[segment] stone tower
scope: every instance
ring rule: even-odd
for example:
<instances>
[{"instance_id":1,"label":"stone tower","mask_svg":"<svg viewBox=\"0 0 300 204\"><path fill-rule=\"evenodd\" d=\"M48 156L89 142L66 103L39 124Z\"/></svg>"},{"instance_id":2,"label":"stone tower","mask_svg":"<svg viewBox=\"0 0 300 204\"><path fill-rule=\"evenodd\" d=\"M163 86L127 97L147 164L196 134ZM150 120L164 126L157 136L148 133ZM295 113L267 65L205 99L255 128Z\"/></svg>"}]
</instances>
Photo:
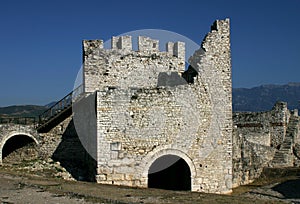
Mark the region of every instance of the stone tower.
<instances>
[{"instance_id":1,"label":"stone tower","mask_svg":"<svg viewBox=\"0 0 300 204\"><path fill-rule=\"evenodd\" d=\"M143 36L138 37L138 51L133 51L131 36L112 37L112 49L103 49L103 40L87 40L83 42L84 52L83 86L86 94L85 105L76 113L84 122L79 124L80 128L79 134L84 135L85 145L96 162L95 171L95 177L98 183L143 187L152 187L187 190L216 193L230 193L232 188L232 103L230 37L229 19L216 21L211 27L211 31L205 37L200 47L189 60L190 67L185 72L185 42L170 42L166 44L167 52L159 52L159 41Z\"/></svg>"}]
</instances>

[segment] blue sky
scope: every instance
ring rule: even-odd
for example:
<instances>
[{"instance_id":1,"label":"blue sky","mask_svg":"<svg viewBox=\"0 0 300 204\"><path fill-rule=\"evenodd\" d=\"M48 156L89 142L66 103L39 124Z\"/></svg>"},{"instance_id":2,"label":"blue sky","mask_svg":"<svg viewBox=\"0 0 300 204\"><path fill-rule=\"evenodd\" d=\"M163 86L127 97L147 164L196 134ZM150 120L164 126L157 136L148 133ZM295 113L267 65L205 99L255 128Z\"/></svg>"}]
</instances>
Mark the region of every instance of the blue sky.
<instances>
[{"instance_id":1,"label":"blue sky","mask_svg":"<svg viewBox=\"0 0 300 204\"><path fill-rule=\"evenodd\" d=\"M61 98L72 90L76 75L82 63L82 39L99 39L108 40L112 36L139 29L163 29L178 33L187 37L200 44L215 19L222 19L229 17L231 21L232 62L233 82L233 87L252 87L264 84L284 84L290 82L299 82L300 68L300 0L253 0L249 1L237 0L216 0L204 1L200 0L168 1L157 0L145 1L141 0L127 1L116 0L112 1L89 0L81 1L74 1L52 0L46 1L34 0L20 1L0 1L0 106L20 104L36 104L43 105Z\"/></svg>"}]
</instances>

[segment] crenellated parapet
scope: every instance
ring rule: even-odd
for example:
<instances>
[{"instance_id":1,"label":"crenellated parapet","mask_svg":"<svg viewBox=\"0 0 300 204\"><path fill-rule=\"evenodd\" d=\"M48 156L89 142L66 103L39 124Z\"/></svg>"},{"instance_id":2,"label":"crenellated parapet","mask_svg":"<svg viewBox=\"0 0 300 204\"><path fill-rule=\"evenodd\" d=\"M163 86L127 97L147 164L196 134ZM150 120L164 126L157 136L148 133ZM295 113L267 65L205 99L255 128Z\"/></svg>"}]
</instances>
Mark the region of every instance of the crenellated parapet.
<instances>
[{"instance_id":1,"label":"crenellated parapet","mask_svg":"<svg viewBox=\"0 0 300 204\"><path fill-rule=\"evenodd\" d=\"M159 46L159 40L153 39L149 37L145 36L138 36L137 40L138 44L138 48L137 52L163 52L165 51L160 51ZM132 36L113 36L111 39L111 49L114 50L124 50L133 51ZM185 59L185 43L183 42L177 41L179 42L167 42L166 45L166 52L177 57L181 59ZM83 42L84 48L84 52L97 49L104 49L103 42L103 40L97 40L84 40Z\"/></svg>"},{"instance_id":2,"label":"crenellated parapet","mask_svg":"<svg viewBox=\"0 0 300 204\"><path fill-rule=\"evenodd\" d=\"M166 46L166 51L160 51L159 40L144 36L139 36L137 39L137 50L133 50L133 41L132 36L115 36L111 38L111 49L104 48L102 40L83 40L84 54L84 70L83 74L84 88L84 92L93 92L102 88L111 86L123 88L133 87L136 88L152 88L162 84L158 79L161 73L172 73L179 76L185 71L185 42L168 42Z\"/></svg>"},{"instance_id":3,"label":"crenellated parapet","mask_svg":"<svg viewBox=\"0 0 300 204\"><path fill-rule=\"evenodd\" d=\"M121 49L132 50L132 37L130 36L121 36L115 37L114 35L111 39L111 48L114 49Z\"/></svg>"},{"instance_id":4,"label":"crenellated parapet","mask_svg":"<svg viewBox=\"0 0 300 204\"><path fill-rule=\"evenodd\" d=\"M159 52L159 40L155 40L145 36L139 36L138 39L138 51L142 51Z\"/></svg>"}]
</instances>

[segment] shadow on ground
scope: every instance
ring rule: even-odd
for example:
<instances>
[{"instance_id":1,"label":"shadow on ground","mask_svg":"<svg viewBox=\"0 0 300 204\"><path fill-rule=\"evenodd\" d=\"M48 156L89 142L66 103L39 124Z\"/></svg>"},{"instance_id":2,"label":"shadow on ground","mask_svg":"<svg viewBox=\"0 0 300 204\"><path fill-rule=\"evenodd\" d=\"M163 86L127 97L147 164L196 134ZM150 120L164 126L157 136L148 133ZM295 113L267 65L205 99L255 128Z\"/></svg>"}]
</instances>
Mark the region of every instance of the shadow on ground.
<instances>
[{"instance_id":1,"label":"shadow on ground","mask_svg":"<svg viewBox=\"0 0 300 204\"><path fill-rule=\"evenodd\" d=\"M280 193L285 197L283 198L290 199L300 199L300 176L298 179L286 181L277 185L272 188L272 190L276 191Z\"/></svg>"}]
</instances>

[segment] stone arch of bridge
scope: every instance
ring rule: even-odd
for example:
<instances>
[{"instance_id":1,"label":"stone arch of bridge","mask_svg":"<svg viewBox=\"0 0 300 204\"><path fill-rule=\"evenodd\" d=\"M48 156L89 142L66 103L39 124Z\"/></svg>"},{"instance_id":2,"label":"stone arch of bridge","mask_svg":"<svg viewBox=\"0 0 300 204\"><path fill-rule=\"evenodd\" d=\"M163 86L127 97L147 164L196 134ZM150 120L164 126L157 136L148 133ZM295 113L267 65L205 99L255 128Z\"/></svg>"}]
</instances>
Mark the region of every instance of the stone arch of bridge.
<instances>
[{"instance_id":1,"label":"stone arch of bridge","mask_svg":"<svg viewBox=\"0 0 300 204\"><path fill-rule=\"evenodd\" d=\"M1 141L0 142L0 164L2 164L3 150L4 147L7 142L11 139L15 137L20 136L26 137L30 139L37 145L39 144L38 140L32 135L30 133L24 132L14 132L16 131L12 132L3 137Z\"/></svg>"},{"instance_id":2,"label":"stone arch of bridge","mask_svg":"<svg viewBox=\"0 0 300 204\"><path fill-rule=\"evenodd\" d=\"M152 165L157 161L163 157L168 156L173 156L178 157L182 164L185 163L188 168L189 168L190 174L190 189L188 189L193 191L193 181L196 176L196 169L190 157L184 152L182 150L176 149L166 148L168 149L159 149L148 154L144 159L145 163L142 175L142 177L144 180L145 181L144 186L147 186L148 188L149 180L149 171Z\"/></svg>"}]
</instances>

